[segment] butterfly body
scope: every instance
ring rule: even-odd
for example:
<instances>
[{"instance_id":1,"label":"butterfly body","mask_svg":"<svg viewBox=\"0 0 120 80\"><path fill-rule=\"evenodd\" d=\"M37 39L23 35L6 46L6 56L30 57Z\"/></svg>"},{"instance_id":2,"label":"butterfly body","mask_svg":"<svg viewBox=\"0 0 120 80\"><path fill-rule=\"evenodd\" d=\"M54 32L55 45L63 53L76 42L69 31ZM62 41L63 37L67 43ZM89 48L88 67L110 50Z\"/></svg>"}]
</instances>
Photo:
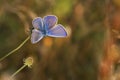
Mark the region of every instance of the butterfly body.
<instances>
[{"instance_id":1,"label":"butterfly body","mask_svg":"<svg viewBox=\"0 0 120 80\"><path fill-rule=\"evenodd\" d=\"M36 43L41 40L44 36L57 37L66 37L67 35L67 33L63 26L60 24L56 24L57 22L57 17L53 15L48 15L50 16L45 16L43 19L40 17L35 18L32 22L33 26L31 38L31 41L33 44Z\"/></svg>"}]
</instances>

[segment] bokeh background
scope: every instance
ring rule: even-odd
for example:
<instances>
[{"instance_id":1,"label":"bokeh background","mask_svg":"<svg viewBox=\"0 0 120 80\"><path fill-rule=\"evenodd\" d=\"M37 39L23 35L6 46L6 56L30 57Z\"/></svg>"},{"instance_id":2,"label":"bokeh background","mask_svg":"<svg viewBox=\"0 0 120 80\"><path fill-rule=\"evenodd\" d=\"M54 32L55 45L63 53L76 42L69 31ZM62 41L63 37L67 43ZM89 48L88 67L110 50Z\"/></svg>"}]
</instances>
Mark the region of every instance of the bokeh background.
<instances>
[{"instance_id":1,"label":"bokeh background","mask_svg":"<svg viewBox=\"0 0 120 80\"><path fill-rule=\"evenodd\" d=\"M99 80L99 78L102 77L106 76L107 72L107 69L111 71L110 69L105 66L109 66L107 63L111 61L111 58L103 61L104 57L106 59L105 51L108 46L105 46L107 43L111 38L109 38L109 32L107 32L107 31L112 28L109 28L108 23L106 19L107 14L107 5L110 6L114 4L106 4L107 0L0 0L0 57L4 56L6 54L15 48L25 40L30 34L30 33L32 26L32 20L36 17L43 17L47 15L55 15L59 18L58 23L64 25L69 35L65 38L56 38L46 37L36 44L32 44L29 39L28 41L25 45L16 52L0 62L0 80L9 80L9 78L14 72L20 68L23 64L24 59L30 56L32 56L34 60L34 63L31 68L26 67L15 76L15 80ZM113 0L116 1L114 5L117 5L117 9L118 9L120 4L119 0ZM118 22L113 24L115 24L119 23L119 21L117 17L116 17L114 21L114 22ZM102 62L106 61L105 65L100 66ZM100 80L112 80L110 79L102 78ZM109 9L115 10L113 6ZM115 30L113 32L117 33Z\"/></svg>"}]
</instances>

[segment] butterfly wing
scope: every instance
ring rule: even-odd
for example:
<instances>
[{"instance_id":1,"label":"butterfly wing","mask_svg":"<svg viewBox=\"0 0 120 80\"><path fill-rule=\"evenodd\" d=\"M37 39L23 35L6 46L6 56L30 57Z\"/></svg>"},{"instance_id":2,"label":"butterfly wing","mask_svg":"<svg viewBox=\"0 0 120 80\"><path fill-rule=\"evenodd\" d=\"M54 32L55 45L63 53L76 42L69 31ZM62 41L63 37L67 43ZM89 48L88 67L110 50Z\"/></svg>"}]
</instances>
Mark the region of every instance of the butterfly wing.
<instances>
[{"instance_id":1,"label":"butterfly wing","mask_svg":"<svg viewBox=\"0 0 120 80\"><path fill-rule=\"evenodd\" d=\"M34 44L41 40L43 37L44 35L41 33L42 32L36 29L33 29L32 31L31 38L31 42Z\"/></svg>"},{"instance_id":2,"label":"butterfly wing","mask_svg":"<svg viewBox=\"0 0 120 80\"><path fill-rule=\"evenodd\" d=\"M57 18L56 16L52 15L47 15L49 16L45 16L43 19L44 24L45 28L46 31L50 29L56 25L54 24L56 24L58 19Z\"/></svg>"},{"instance_id":3,"label":"butterfly wing","mask_svg":"<svg viewBox=\"0 0 120 80\"><path fill-rule=\"evenodd\" d=\"M33 19L32 23L34 28L36 29L43 30L43 21L41 17L36 17L38 18Z\"/></svg>"},{"instance_id":4,"label":"butterfly wing","mask_svg":"<svg viewBox=\"0 0 120 80\"><path fill-rule=\"evenodd\" d=\"M47 35L53 37L66 37L67 35L67 33L63 26L60 24L56 25L54 27L47 31Z\"/></svg>"}]
</instances>

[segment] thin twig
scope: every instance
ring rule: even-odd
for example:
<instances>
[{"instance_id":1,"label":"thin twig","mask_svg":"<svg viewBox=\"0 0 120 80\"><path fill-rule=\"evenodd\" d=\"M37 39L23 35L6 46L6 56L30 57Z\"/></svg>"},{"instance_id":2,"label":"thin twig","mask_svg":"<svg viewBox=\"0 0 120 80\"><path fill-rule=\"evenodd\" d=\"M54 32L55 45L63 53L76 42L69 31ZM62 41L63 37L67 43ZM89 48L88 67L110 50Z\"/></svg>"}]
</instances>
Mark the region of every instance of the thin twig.
<instances>
[{"instance_id":1,"label":"thin twig","mask_svg":"<svg viewBox=\"0 0 120 80\"><path fill-rule=\"evenodd\" d=\"M7 57L18 50L19 49L29 40L30 36L28 37L16 48L4 56L0 59L0 62Z\"/></svg>"}]
</instances>

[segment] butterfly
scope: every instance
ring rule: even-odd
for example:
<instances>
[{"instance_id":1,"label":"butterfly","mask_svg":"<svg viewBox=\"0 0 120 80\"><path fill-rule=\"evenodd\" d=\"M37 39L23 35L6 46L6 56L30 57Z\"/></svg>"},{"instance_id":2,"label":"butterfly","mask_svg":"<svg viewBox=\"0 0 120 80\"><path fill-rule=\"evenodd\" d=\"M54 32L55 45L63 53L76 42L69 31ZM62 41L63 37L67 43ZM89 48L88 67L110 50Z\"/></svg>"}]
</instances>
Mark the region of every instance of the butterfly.
<instances>
[{"instance_id":1,"label":"butterfly","mask_svg":"<svg viewBox=\"0 0 120 80\"><path fill-rule=\"evenodd\" d=\"M67 33L65 29L61 24L57 24L58 18L56 16L52 15L47 15L49 16L42 17L44 18L38 17L34 19L33 19L32 23L33 27L31 37L31 42L34 44L40 41L43 37L47 36L54 37L66 37L67 35Z\"/></svg>"}]
</instances>

